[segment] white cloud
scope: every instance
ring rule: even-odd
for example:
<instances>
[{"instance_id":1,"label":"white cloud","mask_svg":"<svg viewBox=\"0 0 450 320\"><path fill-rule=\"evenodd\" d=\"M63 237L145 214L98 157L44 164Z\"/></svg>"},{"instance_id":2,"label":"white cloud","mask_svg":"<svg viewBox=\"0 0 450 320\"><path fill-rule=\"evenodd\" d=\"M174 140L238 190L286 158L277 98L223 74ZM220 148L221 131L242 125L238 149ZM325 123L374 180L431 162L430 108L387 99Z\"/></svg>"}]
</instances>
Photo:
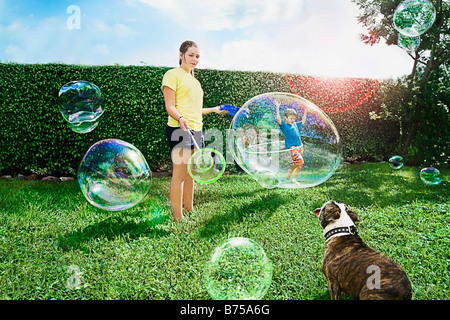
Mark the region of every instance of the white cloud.
<instances>
[{"instance_id":1,"label":"white cloud","mask_svg":"<svg viewBox=\"0 0 450 320\"><path fill-rule=\"evenodd\" d=\"M297 5L296 10L281 10L281 1L274 1L265 7L266 11L261 11L261 16L257 18L258 24L251 28L247 38L224 42L219 49L205 48L207 54L203 65L217 69L248 70L257 70L298 73L323 76L387 78L409 73L412 62L405 58L405 53L393 46L389 47L382 43L371 47L362 43L359 38L359 34L365 30L356 22L357 9L353 8L334 1L328 1L306 2L308 7Z\"/></svg>"},{"instance_id":2,"label":"white cloud","mask_svg":"<svg viewBox=\"0 0 450 320\"><path fill-rule=\"evenodd\" d=\"M243 0L223 0L219 1L203 0L193 0L189 1L181 0L128 0L127 3L131 5L138 3L144 4L159 10L169 18L183 27L190 29L214 31L227 30L235 30L253 26L259 23L280 22L293 19L302 8L304 2L310 0L273 0L269 1L253 0L241 1Z\"/></svg>"},{"instance_id":3,"label":"white cloud","mask_svg":"<svg viewBox=\"0 0 450 320\"><path fill-rule=\"evenodd\" d=\"M122 23L109 24L101 19L96 19L91 21L93 22L85 27L90 31L98 33L101 37L110 37L112 36L120 38L128 38L139 34L140 32L136 30L132 30L129 26Z\"/></svg>"}]
</instances>

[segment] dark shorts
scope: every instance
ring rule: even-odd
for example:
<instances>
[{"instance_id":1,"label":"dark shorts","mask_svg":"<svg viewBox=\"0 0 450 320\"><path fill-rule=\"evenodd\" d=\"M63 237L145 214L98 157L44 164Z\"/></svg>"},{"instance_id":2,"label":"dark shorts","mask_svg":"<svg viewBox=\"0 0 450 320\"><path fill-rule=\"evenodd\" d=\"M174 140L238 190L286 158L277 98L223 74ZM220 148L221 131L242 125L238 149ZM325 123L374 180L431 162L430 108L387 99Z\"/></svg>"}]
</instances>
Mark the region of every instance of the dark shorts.
<instances>
[{"instance_id":1,"label":"dark shorts","mask_svg":"<svg viewBox=\"0 0 450 320\"><path fill-rule=\"evenodd\" d=\"M171 153L174 148L195 149L195 146L188 132L178 127L171 127L167 125L166 128L166 137L167 137ZM197 143L200 148L205 148L204 141L203 131L195 131L191 130L195 139Z\"/></svg>"}]
</instances>

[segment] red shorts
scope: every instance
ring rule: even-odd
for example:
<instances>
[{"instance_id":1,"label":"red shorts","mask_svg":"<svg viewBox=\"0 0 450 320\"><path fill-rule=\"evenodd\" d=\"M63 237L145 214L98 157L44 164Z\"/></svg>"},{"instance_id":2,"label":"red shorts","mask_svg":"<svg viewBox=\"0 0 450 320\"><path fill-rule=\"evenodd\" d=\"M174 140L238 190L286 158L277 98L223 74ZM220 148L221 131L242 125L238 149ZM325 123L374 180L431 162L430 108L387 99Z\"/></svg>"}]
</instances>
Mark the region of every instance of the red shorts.
<instances>
[{"instance_id":1,"label":"red shorts","mask_svg":"<svg viewBox=\"0 0 450 320\"><path fill-rule=\"evenodd\" d=\"M293 146L289 148L289 149L291 153L293 162L296 165L300 168L302 168L304 164L303 155L303 147L297 147Z\"/></svg>"}]
</instances>

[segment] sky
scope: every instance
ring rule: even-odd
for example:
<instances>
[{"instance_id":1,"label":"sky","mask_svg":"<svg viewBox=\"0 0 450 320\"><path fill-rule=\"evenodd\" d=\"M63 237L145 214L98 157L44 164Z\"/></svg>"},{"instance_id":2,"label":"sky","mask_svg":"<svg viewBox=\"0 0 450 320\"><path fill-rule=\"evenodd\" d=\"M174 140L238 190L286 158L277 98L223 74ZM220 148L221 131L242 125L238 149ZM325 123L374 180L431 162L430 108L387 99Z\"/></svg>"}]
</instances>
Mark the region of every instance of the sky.
<instances>
[{"instance_id":1,"label":"sky","mask_svg":"<svg viewBox=\"0 0 450 320\"><path fill-rule=\"evenodd\" d=\"M385 79L394 78L411 73L413 61L405 51L396 46L387 46L383 40L373 47L360 42L359 35L366 30L357 22L358 7L349 0L132 0L0 0L0 62L35 63L58 63L92 65L144 65L174 67L178 65L178 52L180 44L185 40L193 40L198 44L201 56L198 68L224 70L265 71L328 77L348 77Z\"/></svg>"}]
</instances>

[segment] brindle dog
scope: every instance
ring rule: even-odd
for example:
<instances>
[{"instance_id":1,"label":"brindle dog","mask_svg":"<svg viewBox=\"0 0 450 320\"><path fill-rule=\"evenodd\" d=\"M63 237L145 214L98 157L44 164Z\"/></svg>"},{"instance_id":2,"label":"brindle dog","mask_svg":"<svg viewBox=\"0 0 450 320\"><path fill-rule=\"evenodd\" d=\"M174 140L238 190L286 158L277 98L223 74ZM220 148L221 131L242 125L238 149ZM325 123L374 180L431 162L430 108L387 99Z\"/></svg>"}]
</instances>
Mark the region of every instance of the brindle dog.
<instances>
[{"instance_id":1,"label":"brindle dog","mask_svg":"<svg viewBox=\"0 0 450 320\"><path fill-rule=\"evenodd\" d=\"M366 245L358 234L354 222L360 221L358 215L352 211L344 204L333 201L329 201L314 211L323 229L326 243L322 266L322 270L327 278L329 291L333 300L340 300L342 291L346 293L353 299L366 300L410 300L412 296L411 284L407 275L400 265L389 258Z\"/></svg>"}]
</instances>

